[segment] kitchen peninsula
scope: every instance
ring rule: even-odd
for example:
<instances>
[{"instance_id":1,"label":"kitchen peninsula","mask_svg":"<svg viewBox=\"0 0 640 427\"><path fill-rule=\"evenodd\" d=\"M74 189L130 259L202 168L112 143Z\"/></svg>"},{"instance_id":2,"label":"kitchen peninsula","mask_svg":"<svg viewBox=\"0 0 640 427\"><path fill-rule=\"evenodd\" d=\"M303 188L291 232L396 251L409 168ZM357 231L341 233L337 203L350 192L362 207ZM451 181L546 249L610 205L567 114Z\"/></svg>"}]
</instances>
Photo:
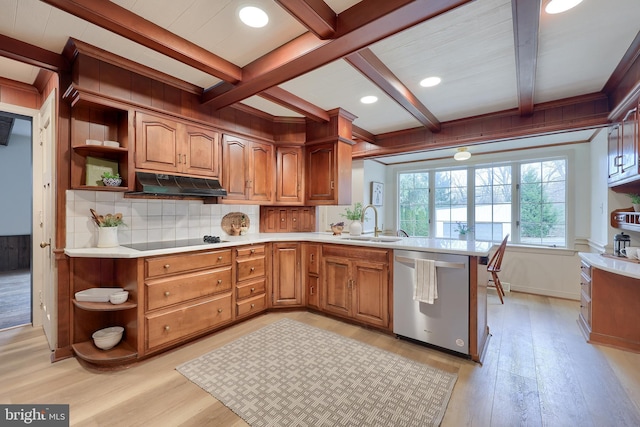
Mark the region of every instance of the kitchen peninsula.
<instances>
[{"instance_id":1,"label":"kitchen peninsula","mask_svg":"<svg viewBox=\"0 0 640 427\"><path fill-rule=\"evenodd\" d=\"M485 242L442 239L400 238L390 236L368 237L334 236L328 233L260 233L241 236L225 236L221 243L182 247L140 250L123 247L66 249L65 253L70 259L71 277L69 293L73 308L70 314L73 354L91 364L116 366L143 359L268 310L288 308L309 309L393 334L394 304L394 255L395 251L412 251L465 257L468 261L468 298L460 309L468 313L468 328L463 355L480 363L488 338L486 281L477 273L484 268L480 260L488 255L491 245ZM93 287L121 287L129 291L130 298L125 307L84 303L74 300L75 293ZM93 330L113 325L125 326L124 339L114 349L106 351L96 349L90 339Z\"/></svg>"}]
</instances>

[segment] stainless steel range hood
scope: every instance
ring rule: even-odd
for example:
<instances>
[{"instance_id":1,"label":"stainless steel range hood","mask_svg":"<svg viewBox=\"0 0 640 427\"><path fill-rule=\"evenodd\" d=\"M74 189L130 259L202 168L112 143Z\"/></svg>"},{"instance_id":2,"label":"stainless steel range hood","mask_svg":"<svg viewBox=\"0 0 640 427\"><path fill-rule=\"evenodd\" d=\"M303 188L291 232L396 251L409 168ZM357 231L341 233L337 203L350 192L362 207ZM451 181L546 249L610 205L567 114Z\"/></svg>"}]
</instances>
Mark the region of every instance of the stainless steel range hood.
<instances>
[{"instance_id":1,"label":"stainless steel range hood","mask_svg":"<svg viewBox=\"0 0 640 427\"><path fill-rule=\"evenodd\" d=\"M165 174L159 174L140 172L136 172L136 194L149 194L163 196L185 196L208 197L223 197L227 195L227 191L223 188L217 179L188 177Z\"/></svg>"}]
</instances>

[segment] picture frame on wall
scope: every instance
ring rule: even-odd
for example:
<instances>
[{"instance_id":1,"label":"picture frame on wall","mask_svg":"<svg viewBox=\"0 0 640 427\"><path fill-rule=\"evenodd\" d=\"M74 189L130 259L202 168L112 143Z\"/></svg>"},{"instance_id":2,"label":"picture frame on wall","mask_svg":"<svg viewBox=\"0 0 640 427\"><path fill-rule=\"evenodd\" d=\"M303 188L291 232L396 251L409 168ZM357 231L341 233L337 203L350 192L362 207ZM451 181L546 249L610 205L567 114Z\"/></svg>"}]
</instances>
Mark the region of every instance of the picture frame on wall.
<instances>
[{"instance_id":1,"label":"picture frame on wall","mask_svg":"<svg viewBox=\"0 0 640 427\"><path fill-rule=\"evenodd\" d=\"M379 182L371 181L371 204L375 206L382 206L383 202L384 190L384 184Z\"/></svg>"}]
</instances>

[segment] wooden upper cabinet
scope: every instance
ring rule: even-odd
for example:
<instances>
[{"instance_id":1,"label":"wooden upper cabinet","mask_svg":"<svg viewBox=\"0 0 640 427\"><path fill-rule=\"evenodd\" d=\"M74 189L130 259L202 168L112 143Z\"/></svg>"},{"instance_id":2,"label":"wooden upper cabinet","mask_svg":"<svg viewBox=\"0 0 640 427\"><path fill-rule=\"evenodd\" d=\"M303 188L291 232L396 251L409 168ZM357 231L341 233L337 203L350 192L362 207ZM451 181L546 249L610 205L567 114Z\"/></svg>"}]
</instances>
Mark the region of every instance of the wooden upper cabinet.
<instances>
[{"instance_id":1,"label":"wooden upper cabinet","mask_svg":"<svg viewBox=\"0 0 640 427\"><path fill-rule=\"evenodd\" d=\"M303 148L298 146L296 147L276 147L276 203L292 205L304 203L303 183L303 165L304 161L303 156Z\"/></svg>"},{"instance_id":2,"label":"wooden upper cabinet","mask_svg":"<svg viewBox=\"0 0 640 427\"><path fill-rule=\"evenodd\" d=\"M274 179L273 166L275 162L272 144L253 141L225 134L223 138L223 153L224 163L222 185L227 191L227 197L222 201L239 201L243 200L269 203L273 201L273 183Z\"/></svg>"},{"instance_id":3,"label":"wooden upper cabinet","mask_svg":"<svg viewBox=\"0 0 640 427\"><path fill-rule=\"evenodd\" d=\"M351 182L352 146L341 141L334 142L315 144L307 147L306 156L306 204L316 205L351 204Z\"/></svg>"},{"instance_id":4,"label":"wooden upper cabinet","mask_svg":"<svg viewBox=\"0 0 640 427\"><path fill-rule=\"evenodd\" d=\"M136 112L136 146L135 165L137 169L161 172L168 172L198 176L218 177L220 168L220 146L219 133L213 129L175 120L171 118L158 116L150 113Z\"/></svg>"},{"instance_id":5,"label":"wooden upper cabinet","mask_svg":"<svg viewBox=\"0 0 640 427\"><path fill-rule=\"evenodd\" d=\"M621 167L621 161L622 157L619 153L620 141L620 125L616 123L610 126L608 130L608 178L609 182L617 181L619 178Z\"/></svg>"}]
</instances>

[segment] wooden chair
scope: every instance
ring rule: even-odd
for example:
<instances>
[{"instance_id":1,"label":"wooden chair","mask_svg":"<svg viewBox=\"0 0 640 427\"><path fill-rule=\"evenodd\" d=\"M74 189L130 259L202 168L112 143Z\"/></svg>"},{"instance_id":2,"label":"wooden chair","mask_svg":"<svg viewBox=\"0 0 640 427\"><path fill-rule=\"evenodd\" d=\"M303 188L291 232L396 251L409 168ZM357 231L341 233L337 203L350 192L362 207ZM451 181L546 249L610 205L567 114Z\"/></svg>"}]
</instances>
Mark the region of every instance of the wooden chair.
<instances>
[{"instance_id":1,"label":"wooden chair","mask_svg":"<svg viewBox=\"0 0 640 427\"><path fill-rule=\"evenodd\" d=\"M398 229L396 233L397 236L400 237L409 237L408 233L405 231L401 229Z\"/></svg>"},{"instance_id":2,"label":"wooden chair","mask_svg":"<svg viewBox=\"0 0 640 427\"><path fill-rule=\"evenodd\" d=\"M495 287L498 295L502 304L504 304L503 298L505 294L499 278L497 274L501 271L501 266L506 247L509 234L507 234L503 240L499 247L495 253L492 257L487 266L487 270L492 276L489 282L493 282L493 285L487 285L490 287Z\"/></svg>"}]
</instances>

